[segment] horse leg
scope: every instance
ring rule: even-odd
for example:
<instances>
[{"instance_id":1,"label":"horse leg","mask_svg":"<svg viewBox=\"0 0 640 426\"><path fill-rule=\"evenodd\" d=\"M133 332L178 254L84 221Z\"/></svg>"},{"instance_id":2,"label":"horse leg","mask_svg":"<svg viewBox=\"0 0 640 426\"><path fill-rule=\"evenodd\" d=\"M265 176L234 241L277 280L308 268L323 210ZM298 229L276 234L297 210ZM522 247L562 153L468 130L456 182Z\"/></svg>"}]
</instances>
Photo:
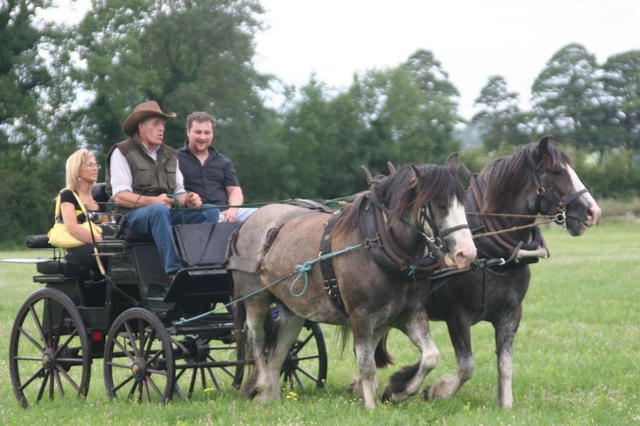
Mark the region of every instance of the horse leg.
<instances>
[{"instance_id":1,"label":"horse leg","mask_svg":"<svg viewBox=\"0 0 640 426\"><path fill-rule=\"evenodd\" d=\"M428 400L445 399L449 398L455 395L467 381L472 378L475 368L475 363L472 351L470 330L472 325L466 320L454 314L452 318L447 320L447 325L450 337L455 353L457 364L457 375L444 375L440 377L423 391L423 397Z\"/></svg>"},{"instance_id":2,"label":"horse leg","mask_svg":"<svg viewBox=\"0 0 640 426\"><path fill-rule=\"evenodd\" d=\"M513 343L522 315L522 308L519 304L511 313L510 315L504 316L494 324L496 343L496 349L498 368L498 399L500 407L507 409L511 408L513 404L512 384L513 364Z\"/></svg>"},{"instance_id":3,"label":"horse leg","mask_svg":"<svg viewBox=\"0 0 640 426\"><path fill-rule=\"evenodd\" d=\"M389 401L400 402L417 393L428 373L434 369L438 362L440 357L439 351L433 342L430 336L428 319L426 311L422 310L409 320L403 331L421 352L421 359L417 364L403 368L392 376L383 394L382 401Z\"/></svg>"},{"instance_id":4,"label":"horse leg","mask_svg":"<svg viewBox=\"0 0 640 426\"><path fill-rule=\"evenodd\" d=\"M265 319L270 312L269 308L270 302L269 295L265 292L261 292L243 301L246 313L245 325L247 332L247 341L253 362L253 368L247 381L243 384L241 394L243 397L252 398L259 396L265 403L268 399L268 394L263 392L264 389L269 389L270 385L267 373L267 367L265 358L266 342ZM247 288L246 284L250 281L257 281L253 284L259 287L259 281L258 277L243 273L244 280L236 280L236 283L242 282L242 287ZM238 288L236 288L236 296L238 293ZM237 283L235 287L241 287Z\"/></svg>"},{"instance_id":5,"label":"horse leg","mask_svg":"<svg viewBox=\"0 0 640 426\"><path fill-rule=\"evenodd\" d=\"M265 389L265 393L269 393L269 400L278 400L280 396L279 380L283 364L289 352L290 347L296 340L305 322L305 319L294 314L285 307L280 307L280 315L277 324L277 336L275 340L275 345L267 355L267 372L268 380L270 385L269 389Z\"/></svg>"},{"instance_id":6,"label":"horse leg","mask_svg":"<svg viewBox=\"0 0 640 426\"><path fill-rule=\"evenodd\" d=\"M370 409L375 408L375 396L377 391L376 372L376 367L374 357L374 348L373 344L372 331L364 322L361 327L356 326L352 321L354 342L354 348L359 369L359 379L361 386L362 396L365 408Z\"/></svg>"}]
</instances>

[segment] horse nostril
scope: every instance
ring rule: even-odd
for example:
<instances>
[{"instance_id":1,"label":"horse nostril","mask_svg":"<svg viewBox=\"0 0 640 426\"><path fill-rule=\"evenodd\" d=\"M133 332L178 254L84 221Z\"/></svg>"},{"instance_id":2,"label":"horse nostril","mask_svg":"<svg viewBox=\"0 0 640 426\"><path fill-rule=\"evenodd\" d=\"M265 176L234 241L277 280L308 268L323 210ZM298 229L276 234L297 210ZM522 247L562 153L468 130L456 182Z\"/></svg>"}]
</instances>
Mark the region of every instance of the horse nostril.
<instances>
[{"instance_id":1,"label":"horse nostril","mask_svg":"<svg viewBox=\"0 0 640 426\"><path fill-rule=\"evenodd\" d=\"M470 256L468 256L466 252L462 251L460 251L456 253L455 258L458 264L459 263L465 264L470 261Z\"/></svg>"},{"instance_id":2,"label":"horse nostril","mask_svg":"<svg viewBox=\"0 0 640 426\"><path fill-rule=\"evenodd\" d=\"M598 206L591 206L588 210L587 219L590 223L595 224L598 222L601 210Z\"/></svg>"}]
</instances>

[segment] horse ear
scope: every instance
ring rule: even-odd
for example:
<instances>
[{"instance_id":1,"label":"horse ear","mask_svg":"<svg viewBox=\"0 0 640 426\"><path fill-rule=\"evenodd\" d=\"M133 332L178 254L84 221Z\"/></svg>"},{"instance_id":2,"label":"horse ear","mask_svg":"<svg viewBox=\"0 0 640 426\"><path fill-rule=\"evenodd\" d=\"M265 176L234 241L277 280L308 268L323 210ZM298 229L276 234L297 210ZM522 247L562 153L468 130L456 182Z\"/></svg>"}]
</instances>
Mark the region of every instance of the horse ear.
<instances>
[{"instance_id":1,"label":"horse ear","mask_svg":"<svg viewBox=\"0 0 640 426\"><path fill-rule=\"evenodd\" d=\"M366 177L366 181L368 186L371 186L374 181L374 179L372 176L372 175L368 169L365 165L361 165L361 169L362 168L364 172Z\"/></svg>"},{"instance_id":2,"label":"horse ear","mask_svg":"<svg viewBox=\"0 0 640 426\"><path fill-rule=\"evenodd\" d=\"M394 175L396 173L396 169L392 162L390 161L387 162L387 163L390 173L390 175Z\"/></svg>"},{"instance_id":3,"label":"horse ear","mask_svg":"<svg viewBox=\"0 0 640 426\"><path fill-rule=\"evenodd\" d=\"M420 175L420 169L416 166L413 164L411 164L411 167L414 173L414 178L417 179Z\"/></svg>"},{"instance_id":4,"label":"horse ear","mask_svg":"<svg viewBox=\"0 0 640 426\"><path fill-rule=\"evenodd\" d=\"M447 159L445 163L445 167L451 172L455 174L458 167L458 152L453 152L455 153L450 154Z\"/></svg>"},{"instance_id":5,"label":"horse ear","mask_svg":"<svg viewBox=\"0 0 640 426\"><path fill-rule=\"evenodd\" d=\"M547 154L549 152L549 148L554 145L554 139L552 135L548 135L543 137L539 143L538 148L538 153L540 158L544 158Z\"/></svg>"}]
</instances>

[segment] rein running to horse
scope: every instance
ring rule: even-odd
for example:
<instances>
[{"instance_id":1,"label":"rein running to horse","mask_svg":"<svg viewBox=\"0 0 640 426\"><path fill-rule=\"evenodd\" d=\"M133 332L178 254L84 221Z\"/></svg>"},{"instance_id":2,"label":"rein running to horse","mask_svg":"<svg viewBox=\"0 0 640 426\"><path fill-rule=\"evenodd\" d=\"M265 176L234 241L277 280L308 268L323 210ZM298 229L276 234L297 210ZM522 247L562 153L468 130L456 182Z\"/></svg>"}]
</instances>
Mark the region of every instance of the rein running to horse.
<instances>
[{"instance_id":1,"label":"rein running to horse","mask_svg":"<svg viewBox=\"0 0 640 426\"><path fill-rule=\"evenodd\" d=\"M331 232L336 221L340 218L341 210L333 212L332 217L324 223L325 230L321 250L318 256L295 266L293 270L252 293L189 319L182 318L174 324L182 325L199 320L209 315L223 311L256 294L282 282L297 274L296 278L289 285L291 297L300 297L306 294L308 286L308 274L317 263L321 263L323 277L326 289L330 297L343 312L347 314L341 299L330 260L361 248L373 249L378 245L382 253L372 254L376 263L388 269L394 269L406 275L407 278L434 271L442 265L435 253L444 247L443 238L459 230L469 228L468 224L462 224L439 231L430 213L428 206L422 206L420 215L423 223L428 225L428 229L422 230L401 218L400 222L425 240L429 249L426 255L420 260L404 252L396 242L387 225L390 209L376 198L374 188L380 178L374 180L366 167L362 165L372 192L363 196L376 208L375 214L376 220L371 231L362 230L364 242L336 251L330 252ZM329 212L322 206L309 200L286 200L275 203L308 205L309 209L317 209ZM245 264L241 268L255 270L260 267L254 263L250 267ZM300 290L296 292L296 287L301 278L305 282ZM375 233L375 238L366 238L365 234ZM263 251L262 258L271 244L267 243ZM390 164L391 172L395 173L395 168ZM272 234L270 238L276 238L277 231ZM233 259L231 267L236 267Z\"/></svg>"}]
</instances>

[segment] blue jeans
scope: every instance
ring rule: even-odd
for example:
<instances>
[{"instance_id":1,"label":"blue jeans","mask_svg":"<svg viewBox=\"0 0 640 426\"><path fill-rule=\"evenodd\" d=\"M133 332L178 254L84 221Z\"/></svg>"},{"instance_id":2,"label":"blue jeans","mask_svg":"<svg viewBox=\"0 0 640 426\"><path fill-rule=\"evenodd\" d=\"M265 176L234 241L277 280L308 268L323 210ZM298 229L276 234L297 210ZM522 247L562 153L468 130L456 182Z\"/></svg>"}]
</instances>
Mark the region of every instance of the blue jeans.
<instances>
[{"instance_id":1,"label":"blue jeans","mask_svg":"<svg viewBox=\"0 0 640 426\"><path fill-rule=\"evenodd\" d=\"M217 223L219 218L219 209L202 209L198 210L184 209L170 209L163 205L158 204L136 208L125 214L128 218L127 227L132 229L139 233L152 236L157 247L165 272L168 274L174 273L183 267L182 262L178 255L173 238L172 229L172 225L200 223L206 222Z\"/></svg>"}]
</instances>

